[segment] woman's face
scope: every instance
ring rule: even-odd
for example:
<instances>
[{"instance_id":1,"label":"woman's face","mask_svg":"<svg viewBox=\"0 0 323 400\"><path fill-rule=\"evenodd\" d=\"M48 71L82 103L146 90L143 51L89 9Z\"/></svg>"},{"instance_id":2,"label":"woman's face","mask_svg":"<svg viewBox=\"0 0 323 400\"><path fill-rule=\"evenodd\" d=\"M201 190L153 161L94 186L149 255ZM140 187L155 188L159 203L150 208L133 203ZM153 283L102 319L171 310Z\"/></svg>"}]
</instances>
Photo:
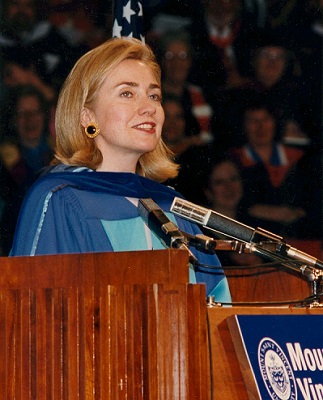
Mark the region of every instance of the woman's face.
<instances>
[{"instance_id":1,"label":"woman's face","mask_svg":"<svg viewBox=\"0 0 323 400\"><path fill-rule=\"evenodd\" d=\"M39 143L42 136L45 124L45 117L38 98L32 95L24 96L19 99L16 106L16 125L19 138L22 143L27 146L33 146Z\"/></svg>"},{"instance_id":2,"label":"woman's face","mask_svg":"<svg viewBox=\"0 0 323 400\"><path fill-rule=\"evenodd\" d=\"M235 164L230 161L225 161L215 166L210 176L209 182L209 186L206 193L208 199L212 204L215 207L222 209L235 209L238 205L242 197L243 193L243 188L241 179L240 174Z\"/></svg>"},{"instance_id":3,"label":"woman's face","mask_svg":"<svg viewBox=\"0 0 323 400\"><path fill-rule=\"evenodd\" d=\"M246 135L248 140L250 144L257 147L260 146L267 146L272 144L275 135L276 125L274 117L265 109L246 110L244 121L244 126Z\"/></svg>"},{"instance_id":4,"label":"woman's face","mask_svg":"<svg viewBox=\"0 0 323 400\"><path fill-rule=\"evenodd\" d=\"M176 101L168 100L163 105L164 110L165 114L165 122L163 128L163 137L164 141L168 144L175 144L181 141L185 135L185 118L183 110L180 104L179 105Z\"/></svg>"},{"instance_id":5,"label":"woman's face","mask_svg":"<svg viewBox=\"0 0 323 400\"><path fill-rule=\"evenodd\" d=\"M142 155L155 149L160 139L164 118L164 113L161 103L161 89L151 69L143 61L129 59L123 61L109 73L99 91L91 111L85 108L82 112L82 126L95 121L100 127L100 134L94 139L103 156L103 164L97 169L105 171L135 172L138 160Z\"/></svg>"},{"instance_id":6,"label":"woman's face","mask_svg":"<svg viewBox=\"0 0 323 400\"><path fill-rule=\"evenodd\" d=\"M258 80L267 86L272 86L280 80L284 74L286 67L287 60L286 57L286 52L283 47L273 46L269 46L263 48L259 53L256 60L256 75Z\"/></svg>"},{"instance_id":7,"label":"woman's face","mask_svg":"<svg viewBox=\"0 0 323 400\"><path fill-rule=\"evenodd\" d=\"M167 49L163 57L164 76L166 80L175 84L185 84L186 80L191 67L191 58L189 53L189 49L185 42L179 41L174 41L168 45Z\"/></svg>"}]
</instances>

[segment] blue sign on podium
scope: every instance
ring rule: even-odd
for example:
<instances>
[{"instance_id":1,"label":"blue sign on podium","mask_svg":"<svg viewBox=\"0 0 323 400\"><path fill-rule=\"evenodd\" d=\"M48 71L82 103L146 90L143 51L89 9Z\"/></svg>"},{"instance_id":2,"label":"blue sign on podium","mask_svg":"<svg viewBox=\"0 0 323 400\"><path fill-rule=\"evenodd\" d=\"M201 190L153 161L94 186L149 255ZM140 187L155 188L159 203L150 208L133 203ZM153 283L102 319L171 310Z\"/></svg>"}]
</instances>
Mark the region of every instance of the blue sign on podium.
<instances>
[{"instance_id":1,"label":"blue sign on podium","mask_svg":"<svg viewBox=\"0 0 323 400\"><path fill-rule=\"evenodd\" d=\"M323 314L321 315L236 315L227 319L239 360L242 366L242 370L245 380L248 391L256 398L274 400L323 400Z\"/></svg>"}]
</instances>

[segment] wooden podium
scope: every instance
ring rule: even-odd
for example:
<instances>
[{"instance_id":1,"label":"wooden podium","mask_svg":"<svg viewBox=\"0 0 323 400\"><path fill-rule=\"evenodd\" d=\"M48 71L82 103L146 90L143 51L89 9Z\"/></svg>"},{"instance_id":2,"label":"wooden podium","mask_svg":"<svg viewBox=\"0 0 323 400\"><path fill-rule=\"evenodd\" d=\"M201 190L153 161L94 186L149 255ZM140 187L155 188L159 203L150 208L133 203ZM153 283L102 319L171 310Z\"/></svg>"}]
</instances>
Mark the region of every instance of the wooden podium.
<instances>
[{"instance_id":1,"label":"wooden podium","mask_svg":"<svg viewBox=\"0 0 323 400\"><path fill-rule=\"evenodd\" d=\"M208 309L210 347L211 351L211 382L212 400L228 399L233 400L260 400L255 391L255 382L251 381L251 374L245 362L241 362L241 356L237 351L235 343L238 338L233 336L229 328L229 320L235 315L314 315L319 314L323 316L323 308L314 308L293 306L293 302L303 300L309 296L310 290L306 277L279 266L274 268L261 267L254 269L235 269L226 274L229 284L233 302L242 304L231 307L222 307L216 306Z\"/></svg>"},{"instance_id":2,"label":"wooden podium","mask_svg":"<svg viewBox=\"0 0 323 400\"><path fill-rule=\"evenodd\" d=\"M155 251L1 258L0 271L0 398L8 400L65 399L99 399L110 400L129 399L133 400L146 399L162 400L171 399L207 399L209 394L208 382L206 308L204 285L188 284L188 254L181 250L161 250Z\"/></svg>"},{"instance_id":3,"label":"wooden podium","mask_svg":"<svg viewBox=\"0 0 323 400\"><path fill-rule=\"evenodd\" d=\"M322 309L299 309L288 307L243 306L207 308L205 285L188 284L188 254L183 250L169 250L25 257L0 258L0 398L20 400L79 399L130 400L217 400L241 400L253 398L244 379L243 368L238 359L227 321L230 316L237 314L299 314L323 313ZM308 284L302 277L278 268L274 270L235 271L227 274L233 300L237 302L288 301L302 299L309 295Z\"/></svg>"}]
</instances>

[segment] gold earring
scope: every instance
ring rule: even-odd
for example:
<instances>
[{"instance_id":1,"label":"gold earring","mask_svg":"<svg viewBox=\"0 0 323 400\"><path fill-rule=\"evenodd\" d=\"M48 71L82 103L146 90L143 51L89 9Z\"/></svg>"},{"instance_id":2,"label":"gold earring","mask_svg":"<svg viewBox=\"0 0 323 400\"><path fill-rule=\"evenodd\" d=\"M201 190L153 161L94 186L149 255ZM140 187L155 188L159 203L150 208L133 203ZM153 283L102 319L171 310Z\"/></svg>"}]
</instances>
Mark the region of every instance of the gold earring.
<instances>
[{"instance_id":1,"label":"gold earring","mask_svg":"<svg viewBox=\"0 0 323 400\"><path fill-rule=\"evenodd\" d=\"M98 125L94 122L90 122L90 123L86 125L85 130L85 132L86 136L92 139L98 136L100 132L100 129Z\"/></svg>"}]
</instances>

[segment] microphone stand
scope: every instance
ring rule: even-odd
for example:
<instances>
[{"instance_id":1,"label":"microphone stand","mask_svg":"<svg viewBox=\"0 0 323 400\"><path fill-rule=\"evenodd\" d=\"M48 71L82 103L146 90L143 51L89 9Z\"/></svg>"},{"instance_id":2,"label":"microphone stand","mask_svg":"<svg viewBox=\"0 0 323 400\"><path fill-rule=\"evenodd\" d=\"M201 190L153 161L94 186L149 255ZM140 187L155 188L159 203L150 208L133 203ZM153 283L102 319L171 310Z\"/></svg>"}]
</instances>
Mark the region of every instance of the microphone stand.
<instances>
[{"instance_id":1,"label":"microphone stand","mask_svg":"<svg viewBox=\"0 0 323 400\"><path fill-rule=\"evenodd\" d=\"M323 304L320 300L320 296L322 296L323 288L323 269L302 262L298 260L293 260L280 253L284 251L285 243L267 242L262 242L260 243L254 243L250 244L250 248L251 252L257 253L280 263L281 265L299 273L300 273L306 277L309 287L310 293L309 300L311 298L310 307L323 307Z\"/></svg>"},{"instance_id":2,"label":"microphone stand","mask_svg":"<svg viewBox=\"0 0 323 400\"><path fill-rule=\"evenodd\" d=\"M320 302L320 296L322 296L323 288L323 268L313 266L299 260L293 260L286 255L286 250L289 246L284 243L283 241L277 240L262 241L258 243L248 243L237 240L219 240L211 238L202 234L194 236L186 233L183 233L187 245L191 245L203 251L203 250L212 253L216 251L232 251L240 253L254 253L259 254L279 263L283 266L304 275L308 281L310 293L309 299L311 300L309 306L311 307L323 307L323 303Z\"/></svg>"}]
</instances>

